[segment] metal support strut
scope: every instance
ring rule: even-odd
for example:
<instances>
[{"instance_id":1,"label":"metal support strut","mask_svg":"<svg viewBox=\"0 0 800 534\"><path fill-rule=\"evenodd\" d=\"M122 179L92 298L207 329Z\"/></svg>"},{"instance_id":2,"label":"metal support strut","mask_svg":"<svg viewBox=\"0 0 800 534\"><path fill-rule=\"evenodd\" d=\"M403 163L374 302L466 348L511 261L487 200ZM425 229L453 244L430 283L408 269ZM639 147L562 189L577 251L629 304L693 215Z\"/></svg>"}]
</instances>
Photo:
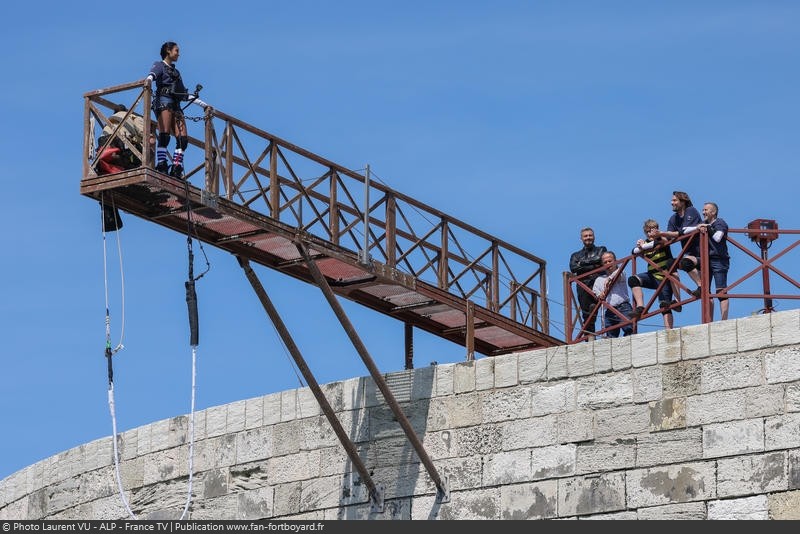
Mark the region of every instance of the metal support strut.
<instances>
[{"instance_id":1,"label":"metal support strut","mask_svg":"<svg viewBox=\"0 0 800 534\"><path fill-rule=\"evenodd\" d=\"M296 242L295 245L303 257L316 284L320 288L360 356L387 403L397 419L408 439L437 488L437 502L450 502L449 491L426 452L415 432L367 350L319 268L311 257L304 243Z\"/></svg>"},{"instance_id":2,"label":"metal support strut","mask_svg":"<svg viewBox=\"0 0 800 534\"><path fill-rule=\"evenodd\" d=\"M376 486L360 457L355 446L346 433L298 348L260 281L251 267L247 259L237 256L238 261L269 317L275 326L284 344L288 349L294 360L334 431L342 444L351 461L368 489L373 511L382 512L383 508L384 494L383 489Z\"/></svg>"}]
</instances>

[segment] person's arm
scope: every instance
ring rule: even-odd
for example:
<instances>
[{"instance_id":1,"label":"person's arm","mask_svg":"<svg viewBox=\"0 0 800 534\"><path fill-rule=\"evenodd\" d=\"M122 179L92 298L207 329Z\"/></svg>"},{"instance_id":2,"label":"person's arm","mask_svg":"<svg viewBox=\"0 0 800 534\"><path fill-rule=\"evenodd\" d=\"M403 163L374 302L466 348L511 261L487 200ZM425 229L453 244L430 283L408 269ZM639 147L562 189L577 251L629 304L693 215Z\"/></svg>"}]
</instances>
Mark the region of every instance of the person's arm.
<instances>
[{"instance_id":1,"label":"person's arm","mask_svg":"<svg viewBox=\"0 0 800 534\"><path fill-rule=\"evenodd\" d=\"M581 267L581 263L578 258L580 253L576 252L571 255L569 265L570 271L574 274L580 274Z\"/></svg>"},{"instance_id":2,"label":"person's arm","mask_svg":"<svg viewBox=\"0 0 800 534\"><path fill-rule=\"evenodd\" d=\"M728 231L728 227L726 223L718 219L708 226L715 232L710 236L715 242L720 243L725 237Z\"/></svg>"},{"instance_id":3,"label":"person's arm","mask_svg":"<svg viewBox=\"0 0 800 534\"><path fill-rule=\"evenodd\" d=\"M633 248L632 254L636 255L648 250L651 250L655 245L655 241L645 241L640 239L637 243L637 246Z\"/></svg>"},{"instance_id":4,"label":"person's arm","mask_svg":"<svg viewBox=\"0 0 800 534\"><path fill-rule=\"evenodd\" d=\"M605 276L599 276L595 281L592 288L594 294L600 298L604 297L603 293L605 292L605 288L607 277Z\"/></svg>"},{"instance_id":5,"label":"person's arm","mask_svg":"<svg viewBox=\"0 0 800 534\"><path fill-rule=\"evenodd\" d=\"M190 96L190 103L195 104L205 109L212 107L197 97L195 96Z\"/></svg>"}]
</instances>

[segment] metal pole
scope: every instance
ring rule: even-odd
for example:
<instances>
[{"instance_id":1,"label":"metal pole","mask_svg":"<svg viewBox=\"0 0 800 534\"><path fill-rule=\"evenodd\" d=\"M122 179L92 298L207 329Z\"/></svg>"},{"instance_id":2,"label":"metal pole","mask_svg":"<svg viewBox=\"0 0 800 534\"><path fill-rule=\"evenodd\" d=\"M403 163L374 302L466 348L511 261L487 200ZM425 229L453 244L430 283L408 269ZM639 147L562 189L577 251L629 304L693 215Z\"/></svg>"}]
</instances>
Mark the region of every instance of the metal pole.
<instances>
[{"instance_id":1,"label":"metal pole","mask_svg":"<svg viewBox=\"0 0 800 534\"><path fill-rule=\"evenodd\" d=\"M405 331L405 369L409 370L414 368L413 361L413 325L410 323L404 323Z\"/></svg>"},{"instance_id":2,"label":"metal pole","mask_svg":"<svg viewBox=\"0 0 800 534\"><path fill-rule=\"evenodd\" d=\"M366 167L364 187L364 208L363 219L364 239L363 248L360 259L361 263L365 264L369 263L369 201L370 179L370 166L368 163Z\"/></svg>"},{"instance_id":3,"label":"metal pole","mask_svg":"<svg viewBox=\"0 0 800 534\"><path fill-rule=\"evenodd\" d=\"M769 271L767 267L768 263L768 246L769 242L765 239L760 239L759 244L761 251L761 257L763 262L762 269L762 279L765 298L764 299L764 313L770 313L774 311L773 302L772 298L766 297L771 294L770 287Z\"/></svg>"},{"instance_id":4,"label":"metal pole","mask_svg":"<svg viewBox=\"0 0 800 534\"><path fill-rule=\"evenodd\" d=\"M375 508L381 512L383 508L383 492L374 483L367 469L363 463L354 444L347 435L315 378L311 372L289 332L262 285L252 269L248 260L240 256L236 256L239 263L246 275L263 306L293 358L332 427L369 491L369 496Z\"/></svg>"},{"instance_id":5,"label":"metal pole","mask_svg":"<svg viewBox=\"0 0 800 534\"><path fill-rule=\"evenodd\" d=\"M442 502L449 502L449 492L407 418L392 393L347 316L325 278L314 261L309 255L304 243L296 243L297 248L303 257L316 283L320 288L353 344L387 403L394 414L412 446L431 477L437 488L437 501Z\"/></svg>"}]
</instances>

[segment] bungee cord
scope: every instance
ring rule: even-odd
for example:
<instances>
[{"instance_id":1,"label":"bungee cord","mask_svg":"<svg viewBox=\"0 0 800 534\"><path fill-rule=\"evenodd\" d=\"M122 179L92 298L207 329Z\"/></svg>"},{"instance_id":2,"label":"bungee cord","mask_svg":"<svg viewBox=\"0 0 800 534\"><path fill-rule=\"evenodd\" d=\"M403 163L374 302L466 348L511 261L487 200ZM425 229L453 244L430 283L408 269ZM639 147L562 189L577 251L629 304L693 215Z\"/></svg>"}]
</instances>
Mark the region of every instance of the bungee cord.
<instances>
[{"instance_id":1,"label":"bungee cord","mask_svg":"<svg viewBox=\"0 0 800 534\"><path fill-rule=\"evenodd\" d=\"M103 268L106 318L105 316L105 329L106 337L104 354L107 360L108 386L108 401L112 427L112 439L115 477L120 498L129 516L134 520L138 519L131 507L123 487L120 466L117 425L114 394L113 369L113 356L124 347L122 342L124 333L124 283L121 242L118 232L117 238L122 294L121 300L123 324L119 342L112 348L111 335L111 320L110 316L107 243L106 233L107 229L118 230L122 225L112 200L111 206L116 224L112 227L108 220L108 207L101 196L103 255ZM196 401L197 347L199 343L199 327L195 282L210 271L210 264L200 241L200 247L206 260L206 269L198 276L194 277L194 256L192 244L193 225L188 183L185 182L187 217L188 278L185 284L187 305L189 314L190 338L190 345L192 349L191 376L191 392L189 425L188 482L187 497L179 520L184 520L189 512L192 496L194 473L193 458L194 454Z\"/></svg>"}]
</instances>

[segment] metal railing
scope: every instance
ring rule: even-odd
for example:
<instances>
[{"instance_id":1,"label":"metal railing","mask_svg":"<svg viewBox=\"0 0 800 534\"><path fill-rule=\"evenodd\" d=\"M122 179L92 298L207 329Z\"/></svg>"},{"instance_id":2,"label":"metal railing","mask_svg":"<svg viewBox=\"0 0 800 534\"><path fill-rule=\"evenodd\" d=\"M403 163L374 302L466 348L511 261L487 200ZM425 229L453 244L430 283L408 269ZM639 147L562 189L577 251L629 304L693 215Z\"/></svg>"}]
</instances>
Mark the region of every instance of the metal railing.
<instances>
[{"instance_id":1,"label":"metal railing","mask_svg":"<svg viewBox=\"0 0 800 534\"><path fill-rule=\"evenodd\" d=\"M375 261L433 285L459 298L473 301L489 310L547 334L549 329L545 260L375 181L370 175L369 166L363 174L344 167L212 107L207 107L202 112L203 130L201 137L189 136L189 145L202 149L203 159L198 165L191 166L192 150L188 151L184 162L186 180L202 175L205 192L240 204L333 244L355 252L365 261ZM84 177L91 175L96 164L98 132L109 125L110 112L126 111L125 117L150 117L152 89L142 80L85 93ZM143 136L149 149L129 145L144 167L152 168L155 122L145 119Z\"/></svg>"},{"instance_id":2,"label":"metal railing","mask_svg":"<svg viewBox=\"0 0 800 534\"><path fill-rule=\"evenodd\" d=\"M638 319L631 319L613 310L622 322L612 327L600 327L593 334L586 331L587 322L583 321L575 293L578 286L592 294L592 289L584 282L603 273L605 269L600 267L578 276L568 272L563 272L565 307L565 337L568 344L585 341L594 336L602 336L611 330L631 325L636 333L642 320L696 301L700 303L699 319L703 324L713 321L713 304L720 299L739 300L756 300L764 302L757 313L768 313L776 310L776 301L790 301L792 307L800 307L800 284L784 267L792 257L796 260L800 257L800 230L791 230L772 228L760 229L748 228L729 228L727 239L730 261L727 287L719 292L711 288L708 249L708 234L697 230L670 241L666 246L677 246L681 249L667 269L657 269L657 265L638 255L631 255L617 259L615 266L620 268L620 275L627 277L624 273L629 264L633 275L637 273L638 262L645 262L645 271L649 265L665 276L657 288L650 291L650 297L644 299L644 311ZM695 240L699 241L701 288L700 297L695 297L690 293L692 289L686 285L686 274L682 280L678 267L688 248ZM689 297L676 299L668 308L661 308L657 303L659 291L667 284L672 284ZM605 299L596 299L592 312L599 323L606 304Z\"/></svg>"}]
</instances>

